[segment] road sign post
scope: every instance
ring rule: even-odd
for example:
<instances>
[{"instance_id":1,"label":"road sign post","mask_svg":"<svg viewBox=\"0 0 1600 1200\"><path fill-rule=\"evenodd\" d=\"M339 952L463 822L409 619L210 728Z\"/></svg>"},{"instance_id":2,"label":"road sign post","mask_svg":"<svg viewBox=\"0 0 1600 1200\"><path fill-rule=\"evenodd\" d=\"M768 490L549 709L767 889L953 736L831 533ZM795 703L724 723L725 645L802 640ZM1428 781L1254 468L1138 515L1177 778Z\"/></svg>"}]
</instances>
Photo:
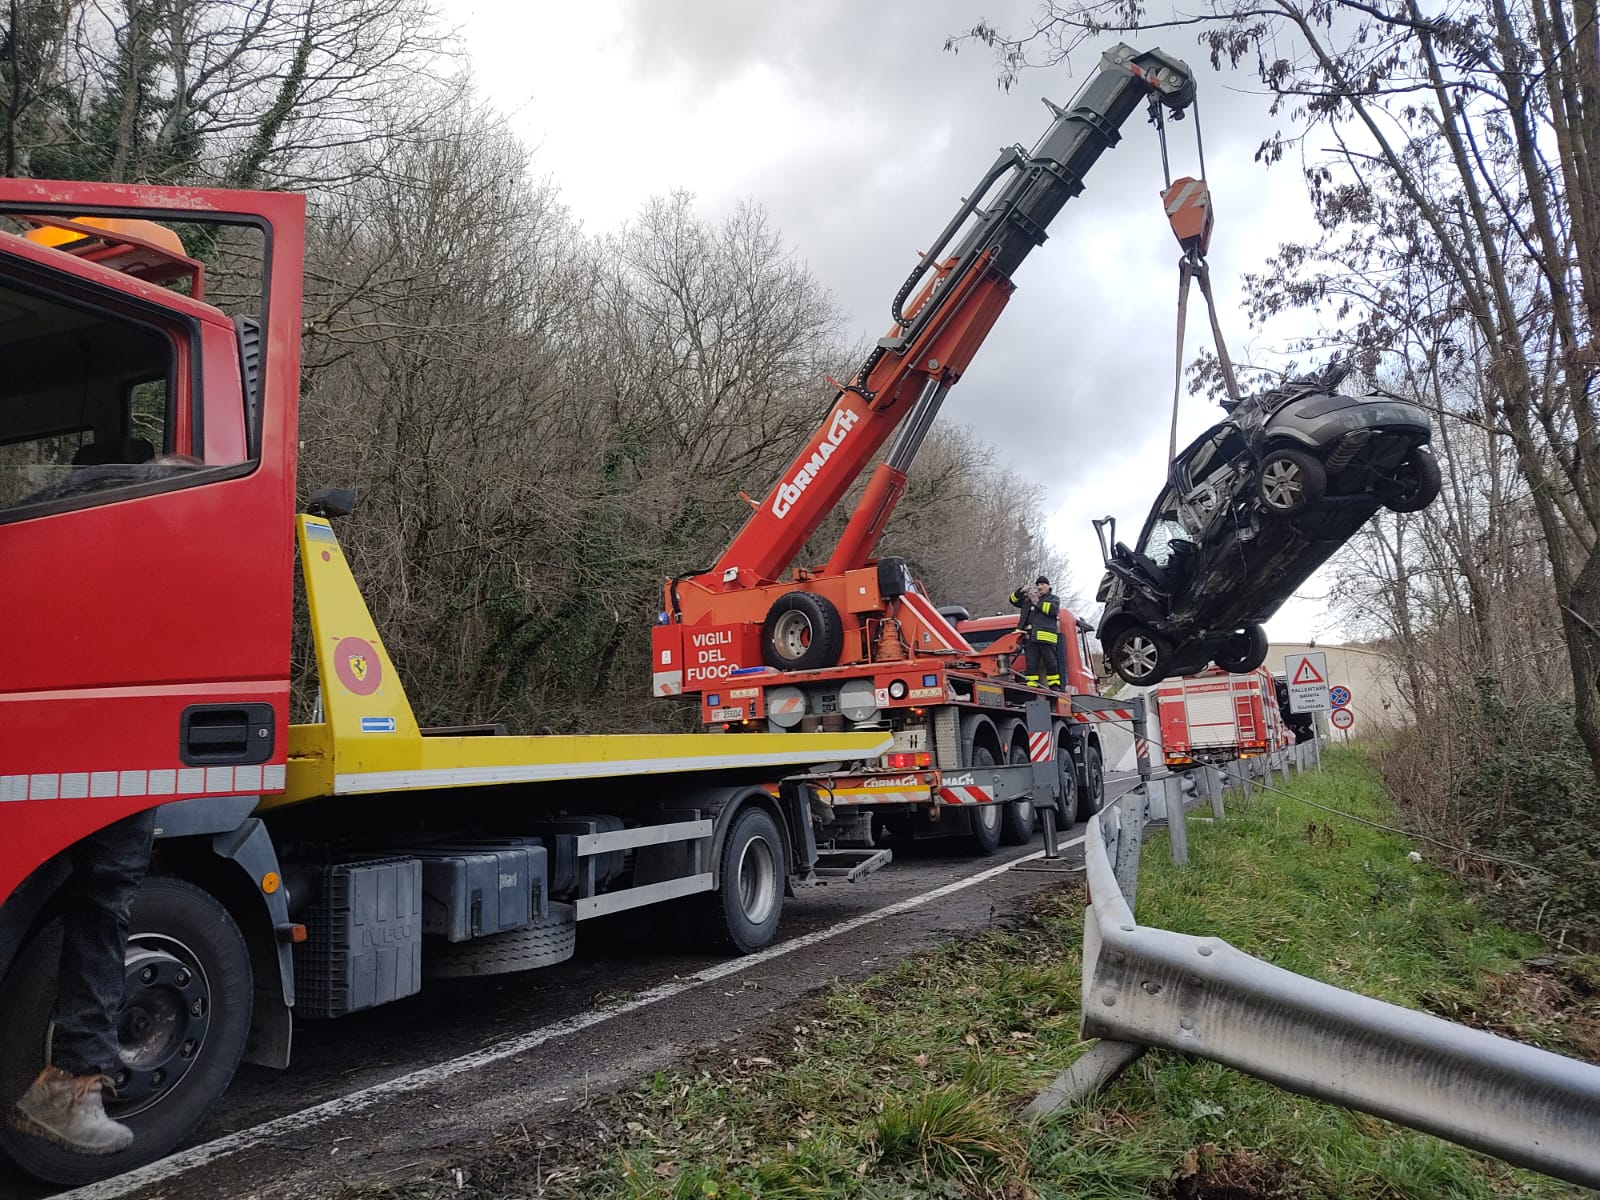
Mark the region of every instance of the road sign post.
<instances>
[{"instance_id":1,"label":"road sign post","mask_svg":"<svg viewBox=\"0 0 1600 1200\"><path fill-rule=\"evenodd\" d=\"M1289 692L1291 713L1331 712L1333 706L1330 701L1326 655L1323 651L1288 655L1285 660L1285 675Z\"/></svg>"}]
</instances>

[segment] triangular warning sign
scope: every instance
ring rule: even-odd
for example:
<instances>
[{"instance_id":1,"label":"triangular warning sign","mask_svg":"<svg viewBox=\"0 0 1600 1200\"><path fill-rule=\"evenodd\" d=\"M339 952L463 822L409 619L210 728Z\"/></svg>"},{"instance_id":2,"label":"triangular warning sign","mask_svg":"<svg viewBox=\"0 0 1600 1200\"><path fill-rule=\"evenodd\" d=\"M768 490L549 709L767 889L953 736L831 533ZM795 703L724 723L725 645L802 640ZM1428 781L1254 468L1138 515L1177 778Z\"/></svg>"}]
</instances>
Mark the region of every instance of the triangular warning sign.
<instances>
[{"instance_id":1,"label":"triangular warning sign","mask_svg":"<svg viewBox=\"0 0 1600 1200\"><path fill-rule=\"evenodd\" d=\"M1310 658L1303 658L1291 682L1295 685L1318 684L1325 684L1325 679L1318 673Z\"/></svg>"}]
</instances>

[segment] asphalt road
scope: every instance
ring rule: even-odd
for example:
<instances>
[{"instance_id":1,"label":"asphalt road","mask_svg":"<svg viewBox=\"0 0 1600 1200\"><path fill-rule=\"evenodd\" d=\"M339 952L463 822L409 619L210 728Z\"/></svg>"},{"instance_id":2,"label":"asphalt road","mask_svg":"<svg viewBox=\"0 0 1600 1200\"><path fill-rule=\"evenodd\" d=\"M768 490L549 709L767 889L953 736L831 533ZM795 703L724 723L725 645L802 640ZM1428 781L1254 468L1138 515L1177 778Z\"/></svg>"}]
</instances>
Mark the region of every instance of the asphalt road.
<instances>
[{"instance_id":1,"label":"asphalt road","mask_svg":"<svg viewBox=\"0 0 1600 1200\"><path fill-rule=\"evenodd\" d=\"M1060 884L1082 869L1081 826L1061 836L1069 846L1060 865L1037 861L1041 842L974 859L949 842L926 842L898 849L893 864L859 882L803 888L787 901L779 943L757 955L732 960L674 947L646 914L625 914L583 926L577 955L566 964L529 973L480 980L433 981L415 998L331 1022L307 1022L296 1030L293 1065L285 1072L243 1066L222 1104L185 1150L140 1171L63 1195L89 1200L124 1196L317 1194L344 1180L402 1168L431 1151L502 1128L534 1129L585 1097L640 1079L706 1046L761 1026L777 1012L838 979L862 979L947 940L983 930L1025 896ZM50 1192L19 1180L0 1180L0 1200L37 1200ZM1112 777L1106 790L1114 798L1132 785L1129 777Z\"/></svg>"}]
</instances>

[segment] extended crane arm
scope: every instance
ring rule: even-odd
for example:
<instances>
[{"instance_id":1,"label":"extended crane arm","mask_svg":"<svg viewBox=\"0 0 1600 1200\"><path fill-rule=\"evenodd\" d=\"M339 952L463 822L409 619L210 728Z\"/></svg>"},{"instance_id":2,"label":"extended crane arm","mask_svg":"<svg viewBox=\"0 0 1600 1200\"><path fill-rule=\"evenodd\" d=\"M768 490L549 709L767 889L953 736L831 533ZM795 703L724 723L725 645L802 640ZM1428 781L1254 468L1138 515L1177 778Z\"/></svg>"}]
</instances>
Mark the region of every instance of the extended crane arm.
<instances>
[{"instance_id":1,"label":"extended crane arm","mask_svg":"<svg viewBox=\"0 0 1600 1200\"><path fill-rule=\"evenodd\" d=\"M1194 99L1193 75L1184 63L1157 50L1140 53L1122 44L1104 54L1098 70L1067 109L1051 105L1054 122L1030 152L1016 146L1004 150L895 296L892 310L895 325L837 397L824 422L711 569L692 581L713 592L760 585L776 580L899 426L903 432L862 499L828 565L829 573L859 565L867 559L904 485L905 473L928 431L947 390L960 377L1010 297L1013 271L1046 237L1046 229L1065 203L1083 190L1083 178L1105 149L1119 141L1121 127L1148 97L1178 112Z\"/></svg>"}]
</instances>

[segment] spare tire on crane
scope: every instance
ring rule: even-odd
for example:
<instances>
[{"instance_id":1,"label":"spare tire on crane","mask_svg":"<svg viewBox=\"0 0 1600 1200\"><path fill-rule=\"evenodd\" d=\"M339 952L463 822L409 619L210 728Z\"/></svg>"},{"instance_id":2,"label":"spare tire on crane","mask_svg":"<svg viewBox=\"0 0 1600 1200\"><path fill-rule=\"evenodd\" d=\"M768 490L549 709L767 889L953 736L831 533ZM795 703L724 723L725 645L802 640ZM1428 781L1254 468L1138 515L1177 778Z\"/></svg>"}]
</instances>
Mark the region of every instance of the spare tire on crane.
<instances>
[{"instance_id":1,"label":"spare tire on crane","mask_svg":"<svg viewBox=\"0 0 1600 1200\"><path fill-rule=\"evenodd\" d=\"M803 591L792 591L779 597L770 608L763 624L762 651L766 665L789 671L822 669L836 665L842 652L844 636L843 624L835 606L824 597Z\"/></svg>"}]
</instances>

